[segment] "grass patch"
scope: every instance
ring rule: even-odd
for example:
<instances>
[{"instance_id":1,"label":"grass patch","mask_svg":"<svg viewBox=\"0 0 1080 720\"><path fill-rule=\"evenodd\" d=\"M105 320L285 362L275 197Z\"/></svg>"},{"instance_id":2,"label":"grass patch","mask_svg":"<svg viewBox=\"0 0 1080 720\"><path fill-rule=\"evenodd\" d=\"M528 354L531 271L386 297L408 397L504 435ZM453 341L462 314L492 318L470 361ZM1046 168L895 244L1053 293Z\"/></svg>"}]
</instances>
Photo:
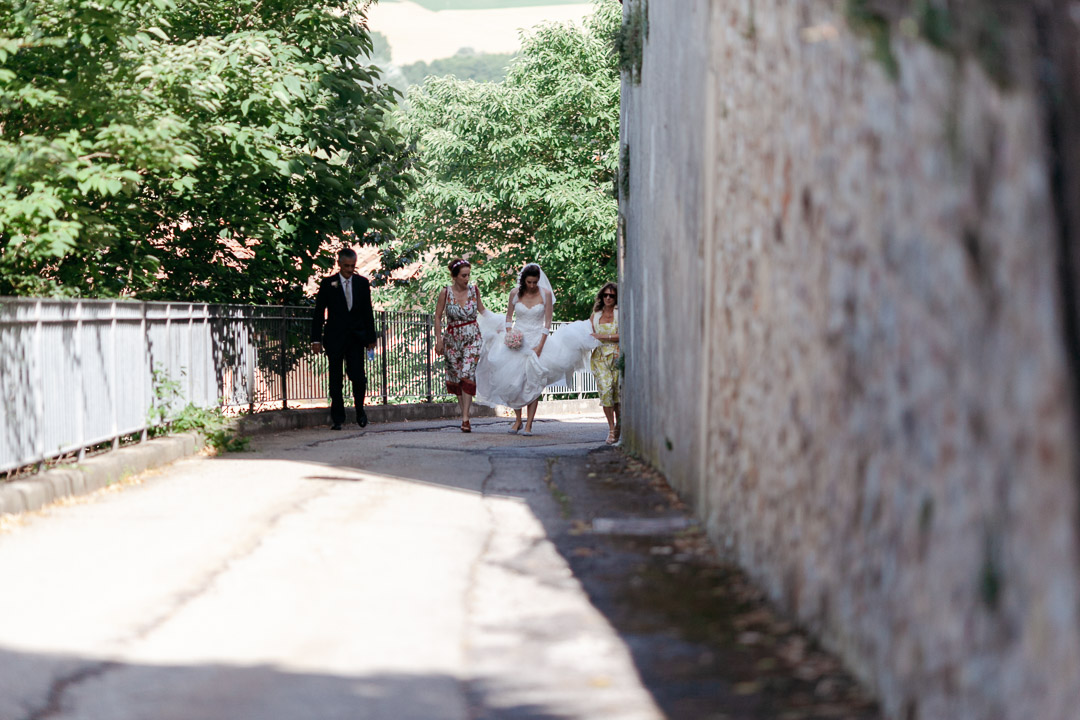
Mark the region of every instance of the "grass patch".
<instances>
[{"instance_id":1,"label":"grass patch","mask_svg":"<svg viewBox=\"0 0 1080 720\"><path fill-rule=\"evenodd\" d=\"M896 80L899 76L900 68L892 47L890 23L885 14L877 10L870 0L846 0L846 14L852 29L866 37L870 43L872 55L881 65L891 79Z\"/></svg>"}]
</instances>

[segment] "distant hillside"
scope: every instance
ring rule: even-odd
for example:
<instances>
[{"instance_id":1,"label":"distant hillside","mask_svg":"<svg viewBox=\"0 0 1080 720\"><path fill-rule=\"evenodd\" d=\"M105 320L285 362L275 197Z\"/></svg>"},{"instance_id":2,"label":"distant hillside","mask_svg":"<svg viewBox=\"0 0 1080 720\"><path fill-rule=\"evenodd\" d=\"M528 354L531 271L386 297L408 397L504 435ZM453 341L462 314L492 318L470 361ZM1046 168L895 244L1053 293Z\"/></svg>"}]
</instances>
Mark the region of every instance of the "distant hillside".
<instances>
[{"instance_id":1,"label":"distant hillside","mask_svg":"<svg viewBox=\"0 0 1080 720\"><path fill-rule=\"evenodd\" d=\"M440 76L451 75L463 80L474 80L478 82L498 82L504 79L507 67L514 55L510 53L502 54L483 54L464 48L455 55L449 58L434 60L429 63L422 61L400 67L409 85L422 83L427 76L434 75Z\"/></svg>"},{"instance_id":2,"label":"distant hillside","mask_svg":"<svg viewBox=\"0 0 1080 720\"><path fill-rule=\"evenodd\" d=\"M463 48L472 48L478 54L490 53L501 54L518 52L522 30L546 23L581 22L594 11L590 1L545 0L382 0L369 9L369 28L385 35L393 49L392 57L395 64L403 66L421 61L430 62L452 57Z\"/></svg>"},{"instance_id":3,"label":"distant hillside","mask_svg":"<svg viewBox=\"0 0 1080 720\"><path fill-rule=\"evenodd\" d=\"M448 10L465 10L498 9L560 5L581 4L583 0L411 0L417 4L429 10L435 11ZM388 3L398 2L400 0L381 0L381 2Z\"/></svg>"}]
</instances>

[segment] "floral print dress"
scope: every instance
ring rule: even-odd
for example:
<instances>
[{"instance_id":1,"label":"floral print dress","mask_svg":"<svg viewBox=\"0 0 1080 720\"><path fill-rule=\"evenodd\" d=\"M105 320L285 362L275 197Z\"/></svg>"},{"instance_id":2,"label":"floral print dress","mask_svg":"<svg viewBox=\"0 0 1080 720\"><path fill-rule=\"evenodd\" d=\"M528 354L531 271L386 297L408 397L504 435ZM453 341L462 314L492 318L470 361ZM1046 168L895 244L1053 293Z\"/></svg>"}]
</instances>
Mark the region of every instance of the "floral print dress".
<instances>
[{"instance_id":1,"label":"floral print dress","mask_svg":"<svg viewBox=\"0 0 1080 720\"><path fill-rule=\"evenodd\" d=\"M619 372L617 366L619 355L619 342L603 341L592 351L591 362L591 369L596 380L602 407L613 407L620 404L620 397L621 393ZM618 317L617 310L611 323L600 323L601 312L594 315L593 324L596 333L600 335L613 335L618 334Z\"/></svg>"},{"instance_id":2,"label":"floral print dress","mask_svg":"<svg viewBox=\"0 0 1080 720\"><path fill-rule=\"evenodd\" d=\"M466 305L459 305L455 298L452 286L447 286L447 299L445 309L447 326L443 336L444 340L447 378L447 391L457 396L464 392L469 395L476 395L476 369L480 356L482 344L481 333L476 321L478 310L478 292L475 285L469 285Z\"/></svg>"}]
</instances>

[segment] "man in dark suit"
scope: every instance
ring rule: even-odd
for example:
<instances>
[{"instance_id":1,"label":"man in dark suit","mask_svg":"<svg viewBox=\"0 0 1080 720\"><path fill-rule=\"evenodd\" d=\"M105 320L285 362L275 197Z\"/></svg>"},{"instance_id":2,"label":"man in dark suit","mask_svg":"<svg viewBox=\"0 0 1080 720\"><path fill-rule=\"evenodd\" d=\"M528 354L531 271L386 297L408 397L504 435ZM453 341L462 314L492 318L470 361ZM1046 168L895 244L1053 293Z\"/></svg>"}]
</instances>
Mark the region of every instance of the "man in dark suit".
<instances>
[{"instance_id":1,"label":"man in dark suit","mask_svg":"<svg viewBox=\"0 0 1080 720\"><path fill-rule=\"evenodd\" d=\"M343 249L338 254L339 273L322 279L317 295L311 330L312 350L318 353L325 351L329 359L329 389L331 401L330 412L334 430L340 430L345 418L343 391L343 364L353 389L357 423L363 428L369 423L363 406L366 389L365 348L373 348L377 339L368 278L355 274L357 255L352 249Z\"/></svg>"}]
</instances>

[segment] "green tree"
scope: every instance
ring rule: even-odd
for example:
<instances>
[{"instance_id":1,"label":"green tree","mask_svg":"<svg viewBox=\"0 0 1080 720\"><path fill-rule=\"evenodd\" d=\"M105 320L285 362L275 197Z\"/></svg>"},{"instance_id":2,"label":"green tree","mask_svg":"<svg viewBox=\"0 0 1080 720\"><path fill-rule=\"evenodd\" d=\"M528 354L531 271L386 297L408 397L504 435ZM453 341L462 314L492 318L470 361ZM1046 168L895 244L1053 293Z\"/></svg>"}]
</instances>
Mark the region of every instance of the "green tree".
<instances>
[{"instance_id":1,"label":"green tree","mask_svg":"<svg viewBox=\"0 0 1080 720\"><path fill-rule=\"evenodd\" d=\"M371 39L355 6L345 0L19 0L0 6L0 294L113 296L243 302L296 301L302 281L331 261L319 248L336 234L388 234L412 179L404 139L385 122L396 97L372 68L356 60L372 52Z\"/></svg>"},{"instance_id":2,"label":"green tree","mask_svg":"<svg viewBox=\"0 0 1080 720\"><path fill-rule=\"evenodd\" d=\"M382 294L396 304L430 306L433 290L446 281L445 260L458 255L473 259L473 273L493 306L499 307L525 261L541 262L559 294L558 317L568 319L585 315L598 287L615 276L615 235L618 205L613 192L618 158L619 74L613 39L621 24L621 6L614 0L600 0L584 29L571 24L541 26L526 38L503 83L476 83L449 77L433 77L410 91L408 108L402 110L401 127L415 145L426 169L418 188L409 195L399 240L384 249L391 264L426 261L422 279Z\"/></svg>"}]
</instances>

